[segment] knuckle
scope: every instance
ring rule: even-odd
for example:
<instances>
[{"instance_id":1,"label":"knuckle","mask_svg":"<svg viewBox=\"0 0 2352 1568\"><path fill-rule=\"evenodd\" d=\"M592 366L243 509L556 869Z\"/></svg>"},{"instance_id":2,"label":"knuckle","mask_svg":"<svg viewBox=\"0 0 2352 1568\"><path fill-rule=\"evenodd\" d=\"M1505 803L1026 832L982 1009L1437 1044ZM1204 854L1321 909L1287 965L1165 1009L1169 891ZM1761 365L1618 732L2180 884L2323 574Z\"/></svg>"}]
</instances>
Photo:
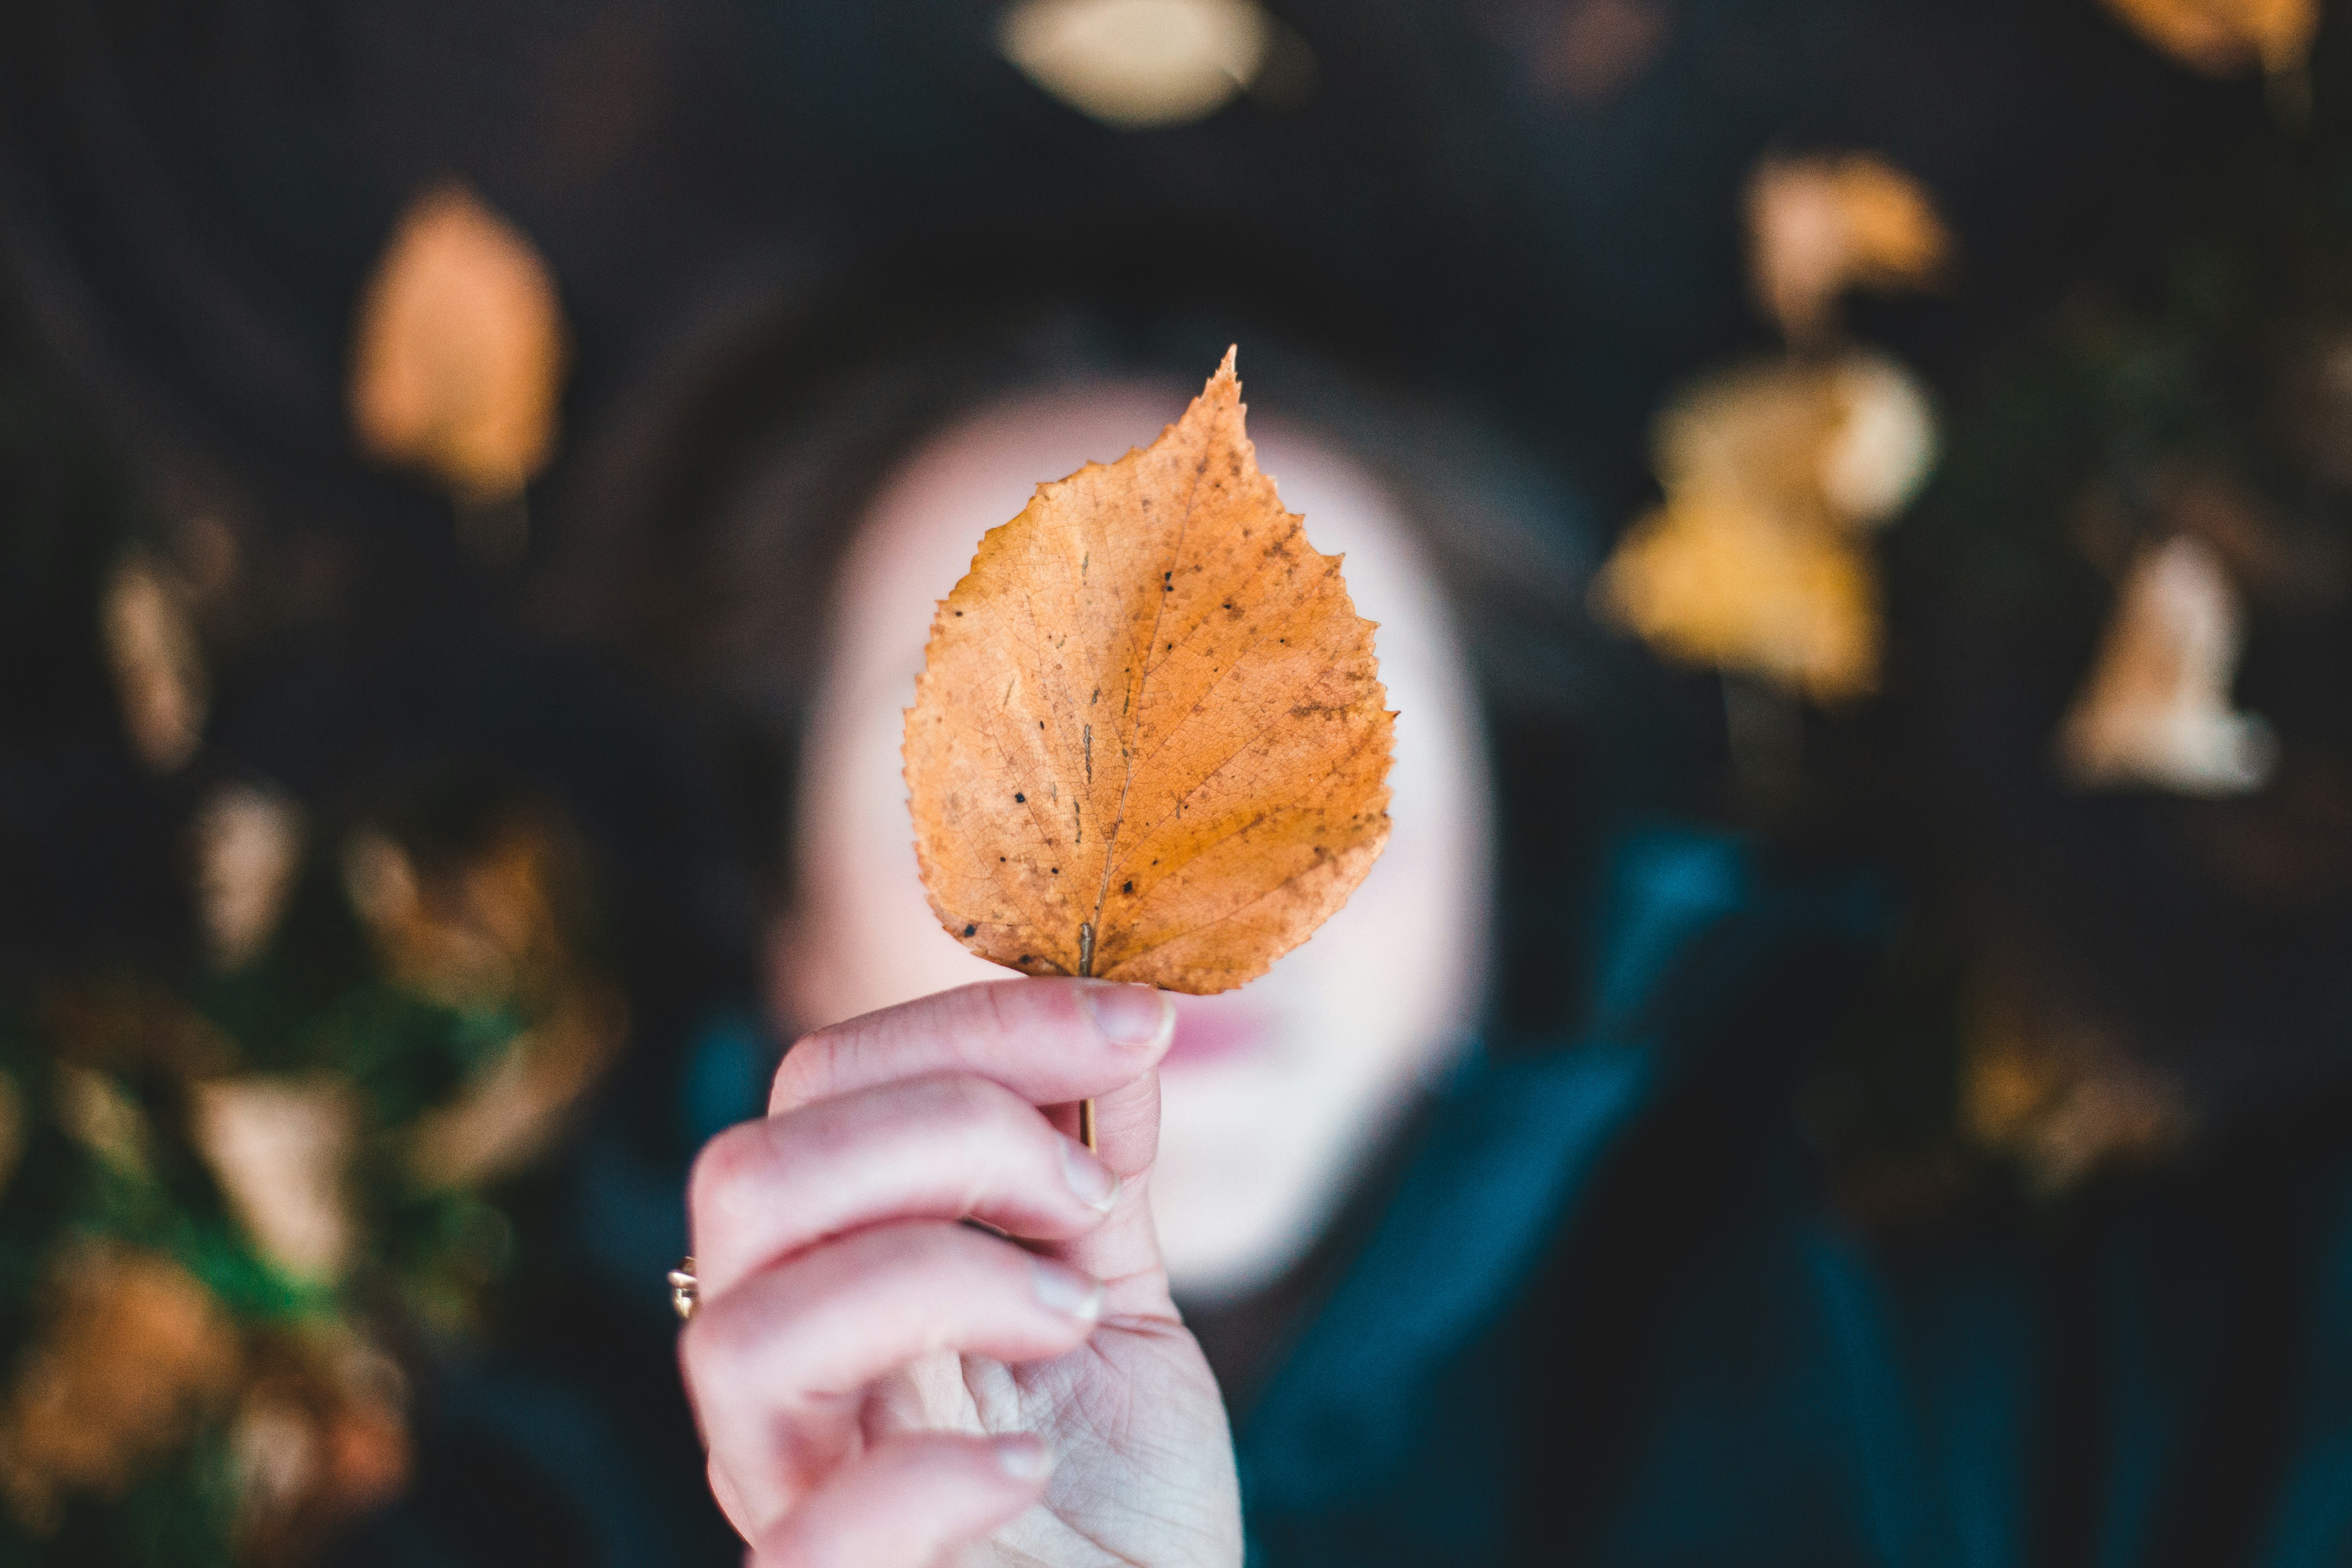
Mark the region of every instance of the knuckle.
<instances>
[{"instance_id":1,"label":"knuckle","mask_svg":"<svg viewBox=\"0 0 2352 1568\"><path fill-rule=\"evenodd\" d=\"M771 1114L786 1110L821 1098L822 1079L828 1065L826 1031L820 1030L800 1036L785 1051L772 1080L770 1103Z\"/></svg>"},{"instance_id":2,"label":"knuckle","mask_svg":"<svg viewBox=\"0 0 2352 1568\"><path fill-rule=\"evenodd\" d=\"M850 1270L905 1282L947 1275L971 1279L975 1276L992 1276L1005 1266L1014 1249L1011 1244L965 1226L948 1221L921 1221L882 1226L851 1239L852 1255L843 1260Z\"/></svg>"},{"instance_id":3,"label":"knuckle","mask_svg":"<svg viewBox=\"0 0 2352 1568\"><path fill-rule=\"evenodd\" d=\"M1041 1112L1017 1094L989 1079L971 1073L956 1073L925 1081L924 1141L961 1173L967 1207L973 1207L1011 1183L1022 1183L1050 1151L1050 1141L1055 1136Z\"/></svg>"},{"instance_id":4,"label":"knuckle","mask_svg":"<svg viewBox=\"0 0 2352 1568\"><path fill-rule=\"evenodd\" d=\"M1017 1099L1001 1086L974 1073L946 1074L929 1081L938 1111L944 1121L957 1127L991 1131L1012 1123L1013 1112L1022 1108Z\"/></svg>"},{"instance_id":5,"label":"knuckle","mask_svg":"<svg viewBox=\"0 0 2352 1568\"><path fill-rule=\"evenodd\" d=\"M723 1226L742 1202L745 1190L758 1184L766 1163L768 1135L765 1122L751 1122L726 1131L708 1142L695 1159L688 1182L688 1211L699 1241L708 1228Z\"/></svg>"}]
</instances>

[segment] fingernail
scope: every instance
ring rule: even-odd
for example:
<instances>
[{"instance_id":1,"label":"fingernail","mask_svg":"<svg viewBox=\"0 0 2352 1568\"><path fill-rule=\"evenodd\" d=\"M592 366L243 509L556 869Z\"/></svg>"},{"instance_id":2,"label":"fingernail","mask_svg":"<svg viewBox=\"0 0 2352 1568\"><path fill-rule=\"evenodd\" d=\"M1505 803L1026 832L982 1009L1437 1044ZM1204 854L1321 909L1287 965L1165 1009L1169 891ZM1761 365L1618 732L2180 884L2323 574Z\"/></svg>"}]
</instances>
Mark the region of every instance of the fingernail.
<instances>
[{"instance_id":1,"label":"fingernail","mask_svg":"<svg viewBox=\"0 0 2352 1568\"><path fill-rule=\"evenodd\" d=\"M1130 1048L1155 1045L1171 1025L1173 1012L1166 996L1155 988L1142 984L1106 984L1086 987L1082 994L1098 1029L1109 1041Z\"/></svg>"},{"instance_id":2,"label":"fingernail","mask_svg":"<svg viewBox=\"0 0 2352 1568\"><path fill-rule=\"evenodd\" d=\"M1120 1186L1118 1177L1076 1142L1063 1138L1061 1144L1063 1169L1066 1184L1074 1194L1091 1208L1106 1212L1111 1205Z\"/></svg>"},{"instance_id":3,"label":"fingernail","mask_svg":"<svg viewBox=\"0 0 2352 1568\"><path fill-rule=\"evenodd\" d=\"M1047 1474L1052 1468L1052 1456L1043 1442L1034 1436L1019 1435L996 1438L993 1445L999 1464L1009 1478L1021 1480L1034 1480Z\"/></svg>"},{"instance_id":4,"label":"fingernail","mask_svg":"<svg viewBox=\"0 0 2352 1568\"><path fill-rule=\"evenodd\" d=\"M1093 1321L1100 1313L1104 1289L1098 1281L1076 1271L1044 1259L1033 1260L1033 1288L1039 1301L1050 1310L1084 1321Z\"/></svg>"}]
</instances>

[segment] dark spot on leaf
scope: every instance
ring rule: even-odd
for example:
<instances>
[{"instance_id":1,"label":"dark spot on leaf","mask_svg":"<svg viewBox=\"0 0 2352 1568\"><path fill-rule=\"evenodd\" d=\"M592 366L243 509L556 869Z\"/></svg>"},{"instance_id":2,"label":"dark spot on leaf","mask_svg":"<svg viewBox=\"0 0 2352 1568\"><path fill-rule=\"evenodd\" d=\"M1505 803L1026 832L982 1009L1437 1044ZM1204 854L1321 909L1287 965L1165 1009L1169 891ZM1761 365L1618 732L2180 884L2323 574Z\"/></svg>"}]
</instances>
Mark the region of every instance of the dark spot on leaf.
<instances>
[{"instance_id":1,"label":"dark spot on leaf","mask_svg":"<svg viewBox=\"0 0 2352 1568\"><path fill-rule=\"evenodd\" d=\"M1132 880L1128 880L1122 884L1122 893L1132 894L1134 890L1134 884Z\"/></svg>"},{"instance_id":2,"label":"dark spot on leaf","mask_svg":"<svg viewBox=\"0 0 2352 1568\"><path fill-rule=\"evenodd\" d=\"M1016 792L1013 798L1017 804L1025 804L1025 794Z\"/></svg>"},{"instance_id":3,"label":"dark spot on leaf","mask_svg":"<svg viewBox=\"0 0 2352 1568\"><path fill-rule=\"evenodd\" d=\"M976 924L968 923L963 930L963 935L968 938L976 934Z\"/></svg>"}]
</instances>

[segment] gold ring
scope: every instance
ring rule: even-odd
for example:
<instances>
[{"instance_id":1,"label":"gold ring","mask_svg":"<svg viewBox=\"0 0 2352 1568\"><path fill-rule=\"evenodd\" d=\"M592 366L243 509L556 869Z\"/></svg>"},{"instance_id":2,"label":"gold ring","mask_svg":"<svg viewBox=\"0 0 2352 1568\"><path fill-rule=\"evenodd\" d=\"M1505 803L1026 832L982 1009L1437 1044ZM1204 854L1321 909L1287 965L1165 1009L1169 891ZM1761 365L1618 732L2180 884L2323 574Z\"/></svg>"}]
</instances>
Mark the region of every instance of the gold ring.
<instances>
[{"instance_id":1,"label":"gold ring","mask_svg":"<svg viewBox=\"0 0 2352 1568\"><path fill-rule=\"evenodd\" d=\"M667 1278L673 1306L681 1321L690 1321L698 1308L698 1282L696 1272L695 1259L690 1256L681 1259L677 1267L669 1271Z\"/></svg>"}]
</instances>

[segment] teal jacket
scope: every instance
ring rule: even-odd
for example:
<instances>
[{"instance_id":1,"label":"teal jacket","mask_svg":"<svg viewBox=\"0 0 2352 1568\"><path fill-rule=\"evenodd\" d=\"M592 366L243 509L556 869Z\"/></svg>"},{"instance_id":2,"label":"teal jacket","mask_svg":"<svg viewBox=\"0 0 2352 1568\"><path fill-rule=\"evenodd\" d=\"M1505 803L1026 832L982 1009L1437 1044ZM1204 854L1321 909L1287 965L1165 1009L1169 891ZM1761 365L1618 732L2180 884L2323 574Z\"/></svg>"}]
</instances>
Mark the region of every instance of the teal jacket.
<instances>
[{"instance_id":1,"label":"teal jacket","mask_svg":"<svg viewBox=\"0 0 2352 1568\"><path fill-rule=\"evenodd\" d=\"M2352 1563L2352 1142L2343 1104L2315 1106L2297 1125L2263 1127L2056 1219L2020 1205L1925 1233L1866 1239L1833 1209L1789 1111L1798 1076L1854 993L1890 921L1866 879L1774 882L1732 840L1664 832L1634 839L1619 856L1589 1023L1567 1047L1480 1056L1444 1097L1406 1165L1396 1197L1238 1426L1254 1568L1433 1563L1855 1565L1892 1568L2253 1563L2283 1568Z\"/></svg>"}]
</instances>

